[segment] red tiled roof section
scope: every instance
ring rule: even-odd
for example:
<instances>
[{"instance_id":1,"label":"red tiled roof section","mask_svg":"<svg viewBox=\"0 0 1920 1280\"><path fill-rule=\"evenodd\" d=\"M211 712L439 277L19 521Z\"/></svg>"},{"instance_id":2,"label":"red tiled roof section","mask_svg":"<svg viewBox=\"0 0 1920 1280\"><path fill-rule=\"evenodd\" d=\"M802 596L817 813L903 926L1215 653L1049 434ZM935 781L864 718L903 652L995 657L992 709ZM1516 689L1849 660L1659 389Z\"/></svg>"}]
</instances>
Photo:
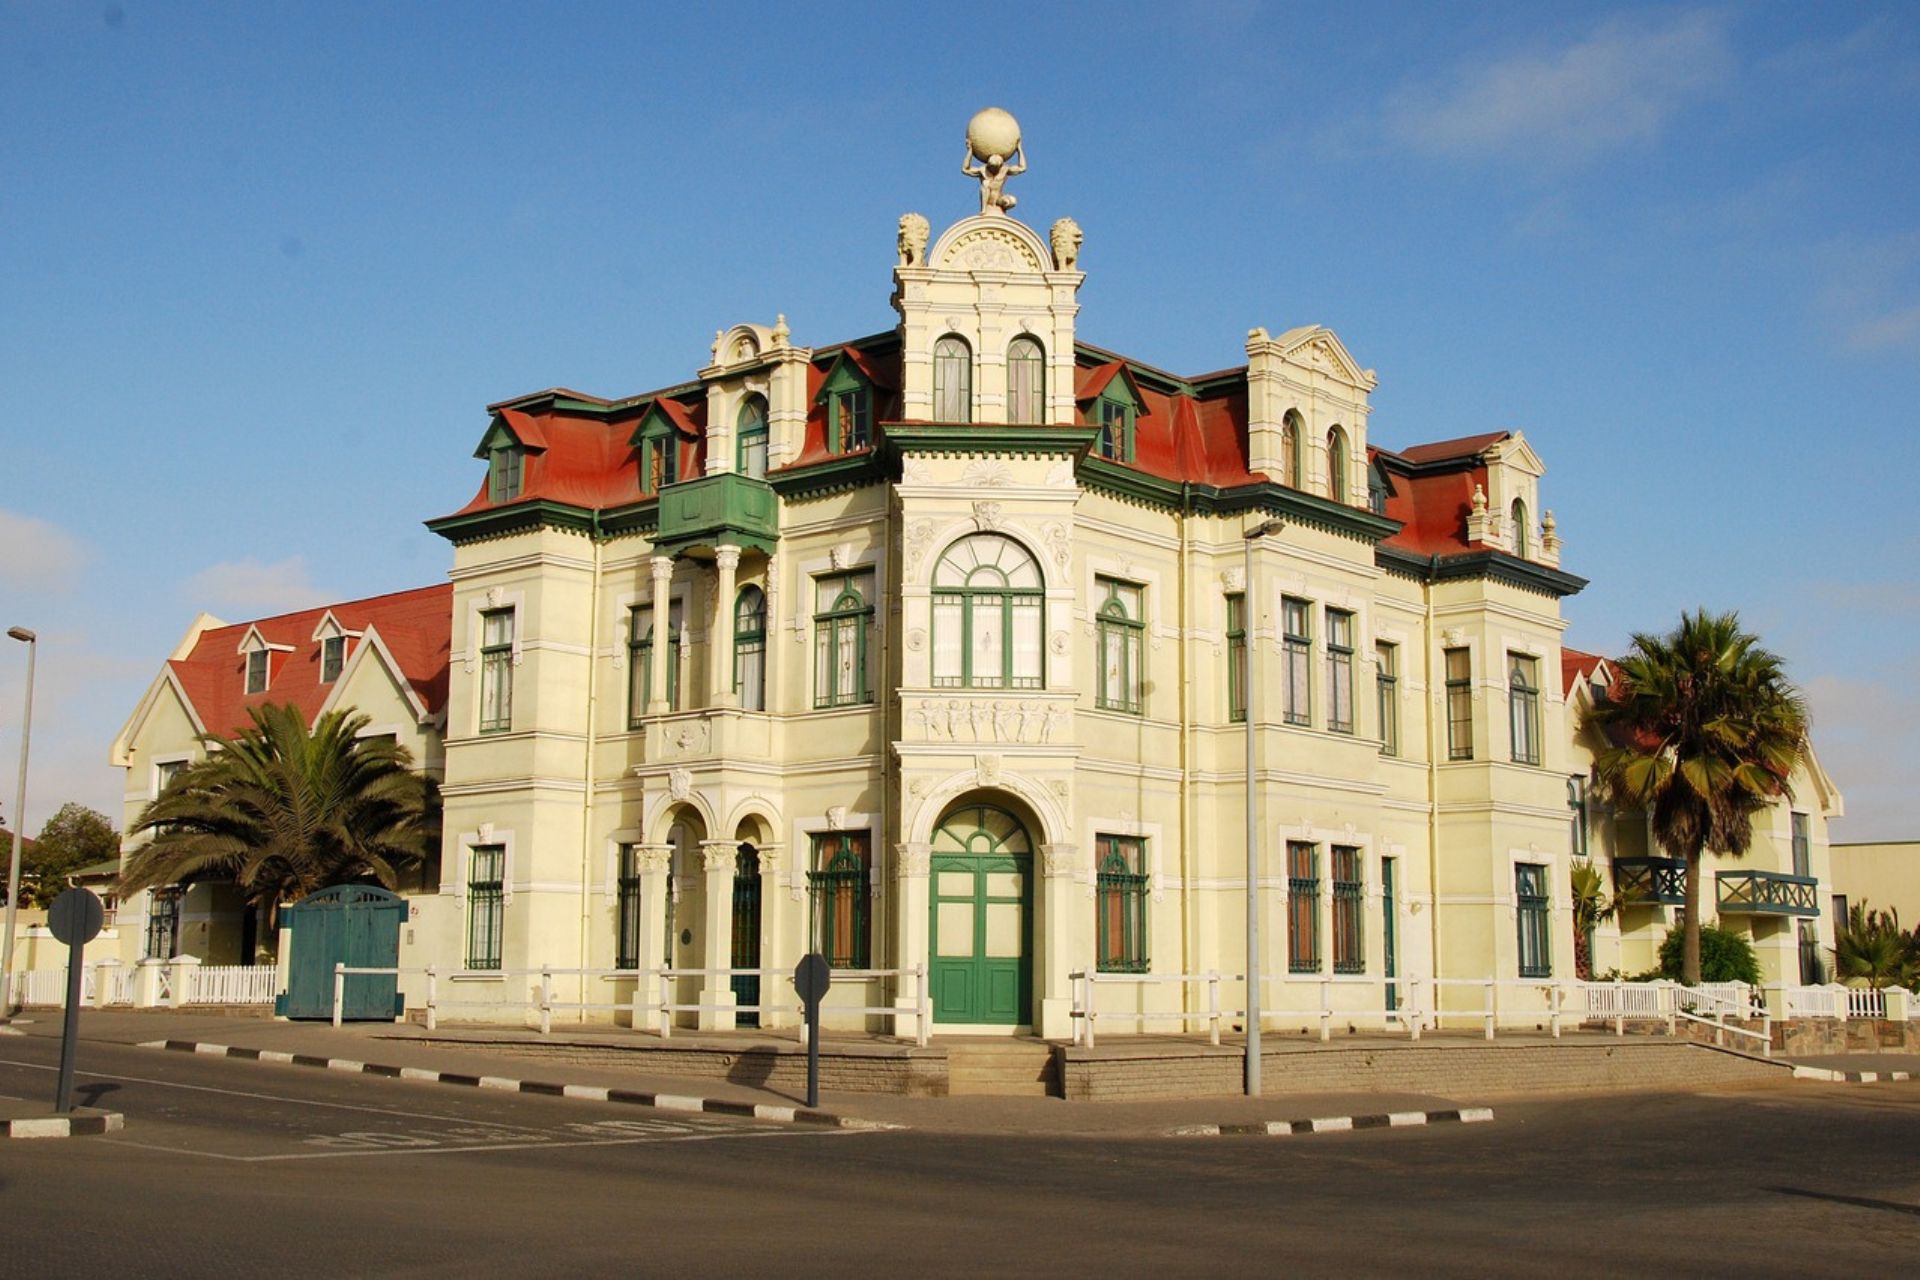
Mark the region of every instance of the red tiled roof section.
<instances>
[{"instance_id":1,"label":"red tiled roof section","mask_svg":"<svg viewBox=\"0 0 1920 1280\"><path fill-rule=\"evenodd\" d=\"M1593 673L1606 659L1602 656L1563 646L1561 650L1561 658L1563 677L1563 693L1570 693L1577 678L1591 678Z\"/></svg>"},{"instance_id":2,"label":"red tiled roof section","mask_svg":"<svg viewBox=\"0 0 1920 1280\"><path fill-rule=\"evenodd\" d=\"M828 415L831 407L819 400L821 391L834 367L843 355L872 386L873 403L869 408L874 425L892 418L898 413L901 360L898 352L878 354L847 346L817 356L808 369L806 386L808 409L801 451L798 457L782 465L781 470L810 465L833 457L867 453L865 449L831 453L828 448Z\"/></svg>"},{"instance_id":3,"label":"red tiled roof section","mask_svg":"<svg viewBox=\"0 0 1920 1280\"><path fill-rule=\"evenodd\" d=\"M1499 431L1442 441L1415 445L1399 452L1397 456L1416 464L1477 457L1486 448L1507 438L1512 433Z\"/></svg>"},{"instance_id":4,"label":"red tiled roof section","mask_svg":"<svg viewBox=\"0 0 1920 1280\"><path fill-rule=\"evenodd\" d=\"M321 643L313 635L329 610L344 630L361 633L373 628L431 715L445 706L449 676L452 587L449 583L295 612L203 631L189 657L169 663L208 732L228 734L248 724L248 708L268 703L297 705L311 722L334 687L321 682ZM245 660L238 648L250 629L257 627L269 645L291 645L291 651L271 651L268 688L260 694L245 694ZM348 639L349 662L364 642L364 636Z\"/></svg>"},{"instance_id":5,"label":"red tiled roof section","mask_svg":"<svg viewBox=\"0 0 1920 1280\"><path fill-rule=\"evenodd\" d=\"M476 495L456 513L462 515L532 500L545 500L588 509L606 509L641 500L638 450L628 442L651 404L640 404L631 413L608 421L557 411L535 414L503 409L520 440L531 445L536 438L544 443L524 456L521 494L510 502L491 502L487 477L482 475ZM689 406L664 397L656 403L680 431L695 438L680 442L679 475L701 475L705 465L705 401Z\"/></svg>"},{"instance_id":6,"label":"red tiled roof section","mask_svg":"<svg viewBox=\"0 0 1920 1280\"><path fill-rule=\"evenodd\" d=\"M1466 525L1476 485L1484 486L1488 474L1483 466L1436 474L1416 476L1392 474L1393 491L1387 498L1385 515L1402 522L1402 528L1385 540L1385 544L1425 555L1455 555L1479 547L1466 538Z\"/></svg>"}]
</instances>

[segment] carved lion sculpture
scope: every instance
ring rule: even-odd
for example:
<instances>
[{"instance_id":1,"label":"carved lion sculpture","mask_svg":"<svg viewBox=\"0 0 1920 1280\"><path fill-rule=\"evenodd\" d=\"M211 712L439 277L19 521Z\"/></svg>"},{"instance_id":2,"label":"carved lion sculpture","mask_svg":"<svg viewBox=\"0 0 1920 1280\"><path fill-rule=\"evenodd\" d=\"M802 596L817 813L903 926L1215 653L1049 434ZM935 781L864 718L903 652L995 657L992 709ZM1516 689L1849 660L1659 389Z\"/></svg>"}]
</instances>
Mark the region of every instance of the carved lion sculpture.
<instances>
[{"instance_id":1,"label":"carved lion sculpture","mask_svg":"<svg viewBox=\"0 0 1920 1280\"><path fill-rule=\"evenodd\" d=\"M1051 247L1057 271L1076 271L1078 254L1083 239L1082 230L1072 218L1063 217L1053 223L1050 230Z\"/></svg>"},{"instance_id":2,"label":"carved lion sculpture","mask_svg":"<svg viewBox=\"0 0 1920 1280\"><path fill-rule=\"evenodd\" d=\"M926 217L917 213L910 212L901 216L898 226L897 244L901 266L923 266L930 235L930 223Z\"/></svg>"}]
</instances>

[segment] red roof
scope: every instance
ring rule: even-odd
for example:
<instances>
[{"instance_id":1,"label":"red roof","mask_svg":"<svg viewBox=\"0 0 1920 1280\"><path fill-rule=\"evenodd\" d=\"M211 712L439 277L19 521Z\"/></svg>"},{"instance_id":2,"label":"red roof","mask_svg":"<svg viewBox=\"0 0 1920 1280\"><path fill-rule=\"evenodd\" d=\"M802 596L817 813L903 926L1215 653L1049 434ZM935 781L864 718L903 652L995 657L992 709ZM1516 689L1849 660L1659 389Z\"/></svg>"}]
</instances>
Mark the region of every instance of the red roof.
<instances>
[{"instance_id":1,"label":"red roof","mask_svg":"<svg viewBox=\"0 0 1920 1280\"><path fill-rule=\"evenodd\" d=\"M209 629L200 635L189 657L169 663L205 729L213 733L230 733L248 724L248 708L268 703L296 705L311 723L334 686L321 683L321 643L314 634L328 612L348 632L375 631L430 715L439 712L446 702L449 673L452 584L442 584ZM254 627L269 645L290 645L290 650L270 650L268 688L254 696L245 694L246 661L239 646ZM365 642L364 634L348 639L348 661Z\"/></svg>"},{"instance_id":2,"label":"red roof","mask_svg":"<svg viewBox=\"0 0 1920 1280\"><path fill-rule=\"evenodd\" d=\"M1607 661L1604 657L1568 647L1562 644L1561 657L1563 680L1563 694L1570 694L1577 679L1590 679L1601 664Z\"/></svg>"},{"instance_id":3,"label":"red roof","mask_svg":"<svg viewBox=\"0 0 1920 1280\"><path fill-rule=\"evenodd\" d=\"M1507 438L1512 433L1499 431L1437 442L1418 444L1398 452L1398 456L1411 463L1418 464L1476 457L1489 446Z\"/></svg>"}]
</instances>

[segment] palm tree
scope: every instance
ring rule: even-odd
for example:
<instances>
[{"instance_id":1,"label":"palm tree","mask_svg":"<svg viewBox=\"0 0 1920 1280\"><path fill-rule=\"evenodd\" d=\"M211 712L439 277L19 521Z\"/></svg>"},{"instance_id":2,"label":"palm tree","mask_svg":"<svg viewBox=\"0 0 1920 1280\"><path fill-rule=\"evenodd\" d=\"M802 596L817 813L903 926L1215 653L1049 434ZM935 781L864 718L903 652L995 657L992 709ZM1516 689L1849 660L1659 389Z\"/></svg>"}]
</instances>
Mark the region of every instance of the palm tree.
<instances>
[{"instance_id":1,"label":"palm tree","mask_svg":"<svg viewBox=\"0 0 1920 1280\"><path fill-rule=\"evenodd\" d=\"M180 773L131 828L152 833L153 839L133 854L120 880L123 895L208 874L230 877L250 903L274 908L324 887L371 878L394 889L402 872L422 865L438 846L438 795L432 781L413 771L411 754L390 739L357 737L370 720L358 712L334 711L320 716L310 729L296 706L265 705L249 709L252 724L231 737L204 735L208 757Z\"/></svg>"},{"instance_id":2,"label":"palm tree","mask_svg":"<svg viewBox=\"0 0 1920 1280\"><path fill-rule=\"evenodd\" d=\"M1617 664L1621 679L1585 709L1582 726L1595 730L1604 744L1596 760L1596 778L1601 797L1617 808L1646 810L1657 842L1685 863L1683 978L1690 985L1700 982L1700 875L1705 850L1738 857L1751 845L1754 815L1791 794L1790 777L1807 749L1808 713L1800 693L1785 677L1782 661L1741 628L1736 613L1710 614L1703 609L1683 616L1678 627L1666 636L1634 635L1630 653Z\"/></svg>"},{"instance_id":3,"label":"palm tree","mask_svg":"<svg viewBox=\"0 0 1920 1280\"><path fill-rule=\"evenodd\" d=\"M1592 936L1598 925L1612 918L1617 912L1619 903L1606 897L1603 877L1590 863L1575 863L1570 875L1573 915L1575 967L1577 976L1584 980L1591 980L1593 975Z\"/></svg>"},{"instance_id":4,"label":"palm tree","mask_svg":"<svg viewBox=\"0 0 1920 1280\"><path fill-rule=\"evenodd\" d=\"M1839 977L1864 979L1873 988L1910 984L1920 968L1920 931L1903 931L1900 927L1897 910L1868 910L1863 902L1850 906L1846 922L1837 932L1833 952Z\"/></svg>"}]
</instances>

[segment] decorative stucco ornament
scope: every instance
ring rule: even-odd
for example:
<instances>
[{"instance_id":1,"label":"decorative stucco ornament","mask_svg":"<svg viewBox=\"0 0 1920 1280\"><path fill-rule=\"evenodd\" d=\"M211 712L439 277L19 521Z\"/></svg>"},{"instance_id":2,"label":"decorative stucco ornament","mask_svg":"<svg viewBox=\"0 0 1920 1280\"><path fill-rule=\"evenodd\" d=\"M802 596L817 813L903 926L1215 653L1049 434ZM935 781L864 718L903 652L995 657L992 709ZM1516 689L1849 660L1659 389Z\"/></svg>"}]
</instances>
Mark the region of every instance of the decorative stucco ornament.
<instances>
[{"instance_id":1,"label":"decorative stucco ornament","mask_svg":"<svg viewBox=\"0 0 1920 1280\"><path fill-rule=\"evenodd\" d=\"M967 130L967 151L962 170L964 175L979 179L981 186L981 214L1004 215L1018 202L1004 191L1006 179L1024 172L1027 166L1018 122L1011 114L1000 108L987 108L975 114L969 122Z\"/></svg>"}]
</instances>

